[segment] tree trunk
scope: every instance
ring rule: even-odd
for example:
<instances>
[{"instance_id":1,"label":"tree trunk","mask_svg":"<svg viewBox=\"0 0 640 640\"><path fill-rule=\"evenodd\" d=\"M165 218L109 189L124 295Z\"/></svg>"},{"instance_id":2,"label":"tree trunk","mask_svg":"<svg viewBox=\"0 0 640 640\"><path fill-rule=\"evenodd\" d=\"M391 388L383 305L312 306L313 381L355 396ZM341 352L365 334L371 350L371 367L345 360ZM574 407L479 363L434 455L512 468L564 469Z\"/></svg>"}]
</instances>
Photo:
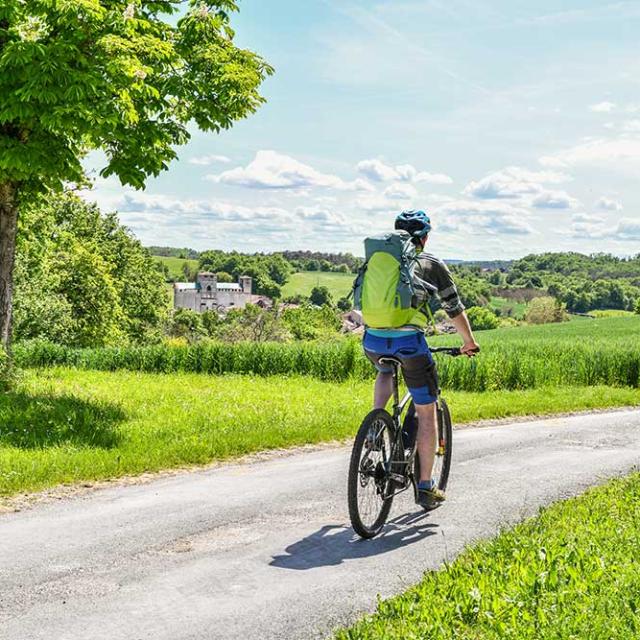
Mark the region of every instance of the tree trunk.
<instances>
[{"instance_id":1,"label":"tree trunk","mask_svg":"<svg viewBox=\"0 0 640 640\"><path fill-rule=\"evenodd\" d=\"M12 310L13 282L13 274L15 257L18 211L17 195L15 185L11 183L0 183L0 343L9 353L11 344Z\"/></svg>"}]
</instances>

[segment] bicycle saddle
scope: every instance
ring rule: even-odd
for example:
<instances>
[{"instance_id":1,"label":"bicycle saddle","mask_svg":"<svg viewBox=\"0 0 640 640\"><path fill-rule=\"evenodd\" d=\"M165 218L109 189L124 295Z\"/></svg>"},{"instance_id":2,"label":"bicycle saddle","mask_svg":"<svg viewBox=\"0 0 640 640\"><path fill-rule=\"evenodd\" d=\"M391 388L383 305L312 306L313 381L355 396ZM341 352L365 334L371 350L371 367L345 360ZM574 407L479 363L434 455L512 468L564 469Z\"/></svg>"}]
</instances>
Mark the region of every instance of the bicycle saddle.
<instances>
[{"instance_id":1,"label":"bicycle saddle","mask_svg":"<svg viewBox=\"0 0 640 640\"><path fill-rule=\"evenodd\" d=\"M401 360L395 357L391 356L387 356L379 358L378 362L381 364L389 364L397 367L401 367L402 363Z\"/></svg>"}]
</instances>

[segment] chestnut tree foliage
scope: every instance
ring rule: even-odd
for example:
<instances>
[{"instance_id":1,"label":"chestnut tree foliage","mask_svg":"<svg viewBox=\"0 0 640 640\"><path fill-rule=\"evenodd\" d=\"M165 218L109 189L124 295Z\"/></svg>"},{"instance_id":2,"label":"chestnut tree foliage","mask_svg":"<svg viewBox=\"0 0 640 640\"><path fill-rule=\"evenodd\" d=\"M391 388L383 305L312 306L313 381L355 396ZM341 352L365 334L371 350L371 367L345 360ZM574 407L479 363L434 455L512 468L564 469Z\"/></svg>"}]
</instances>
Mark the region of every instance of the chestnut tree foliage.
<instances>
[{"instance_id":1,"label":"chestnut tree foliage","mask_svg":"<svg viewBox=\"0 0 640 640\"><path fill-rule=\"evenodd\" d=\"M13 273L18 213L39 192L62 189L66 184L86 182L82 160L89 150L101 150L106 160L101 176L117 176L123 184L143 189L146 178L160 174L176 156L176 147L189 141L189 125L216 133L255 111L263 101L258 88L272 69L258 54L236 47L230 19L237 6L235 0L2 0L0 7L0 336L3 346L9 345L11 329Z\"/></svg>"}]
</instances>

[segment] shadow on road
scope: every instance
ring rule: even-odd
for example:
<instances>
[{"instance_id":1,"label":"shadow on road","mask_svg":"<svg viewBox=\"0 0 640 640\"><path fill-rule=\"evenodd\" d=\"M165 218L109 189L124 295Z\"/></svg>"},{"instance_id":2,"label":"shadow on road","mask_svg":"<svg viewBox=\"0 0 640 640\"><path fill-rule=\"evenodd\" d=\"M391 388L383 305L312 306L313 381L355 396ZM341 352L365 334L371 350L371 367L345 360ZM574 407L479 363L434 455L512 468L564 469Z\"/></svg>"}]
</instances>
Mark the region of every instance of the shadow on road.
<instances>
[{"instance_id":1,"label":"shadow on road","mask_svg":"<svg viewBox=\"0 0 640 640\"><path fill-rule=\"evenodd\" d=\"M436 533L437 524L426 522L429 514L420 511L420 513L406 514L390 520L379 536L371 540L361 540L351 528L339 525L326 525L317 531L292 544L285 549L285 554L274 556L269 566L297 570L306 570L318 567L338 565L347 560L373 556L385 553L419 541Z\"/></svg>"}]
</instances>

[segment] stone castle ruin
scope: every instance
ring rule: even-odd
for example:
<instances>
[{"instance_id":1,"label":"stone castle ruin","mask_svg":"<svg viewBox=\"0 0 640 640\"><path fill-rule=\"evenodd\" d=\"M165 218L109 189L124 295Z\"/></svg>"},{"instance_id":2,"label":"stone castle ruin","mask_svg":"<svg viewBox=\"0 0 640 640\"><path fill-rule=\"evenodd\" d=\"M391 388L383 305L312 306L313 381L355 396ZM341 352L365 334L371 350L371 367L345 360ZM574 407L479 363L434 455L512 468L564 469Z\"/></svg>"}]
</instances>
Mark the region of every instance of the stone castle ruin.
<instances>
[{"instance_id":1,"label":"stone castle ruin","mask_svg":"<svg viewBox=\"0 0 640 640\"><path fill-rule=\"evenodd\" d=\"M240 276L237 283L226 283L218 282L216 273L202 272L197 274L196 283L174 283L174 309L186 308L200 313L208 310L223 311L232 308L244 308L246 304L252 302L252 278L248 276Z\"/></svg>"}]
</instances>

